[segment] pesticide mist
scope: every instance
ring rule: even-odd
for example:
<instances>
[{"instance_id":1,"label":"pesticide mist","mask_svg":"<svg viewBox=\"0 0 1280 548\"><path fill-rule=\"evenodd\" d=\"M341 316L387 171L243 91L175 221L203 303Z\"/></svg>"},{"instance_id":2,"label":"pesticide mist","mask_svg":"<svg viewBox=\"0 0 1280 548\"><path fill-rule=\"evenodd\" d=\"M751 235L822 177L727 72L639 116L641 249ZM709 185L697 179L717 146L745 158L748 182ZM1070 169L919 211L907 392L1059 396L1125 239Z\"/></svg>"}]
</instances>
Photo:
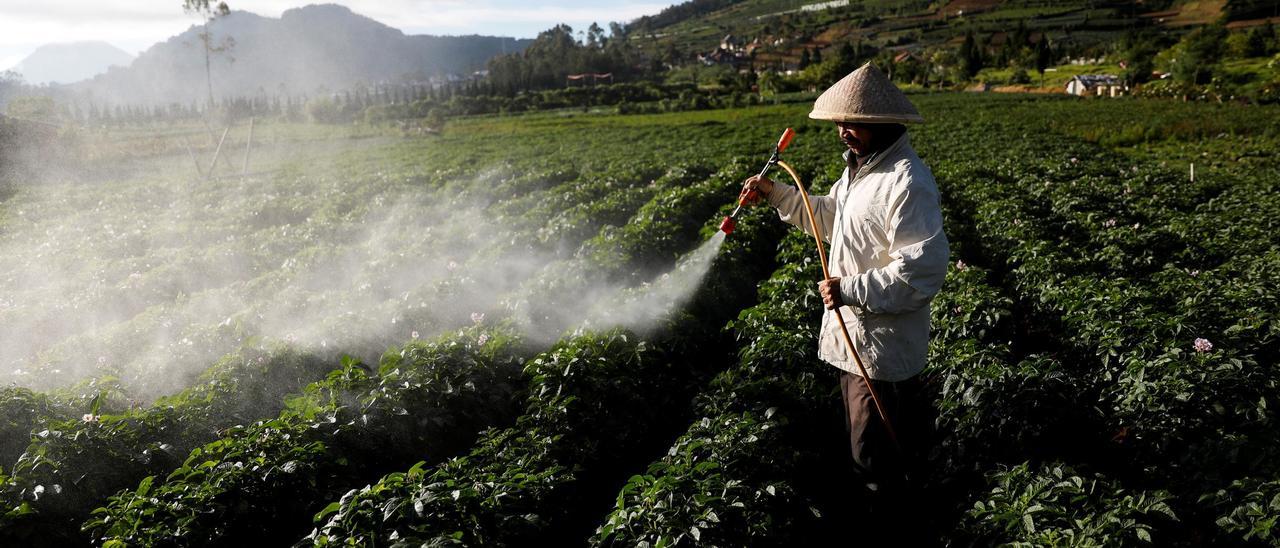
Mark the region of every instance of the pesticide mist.
<instances>
[{"instance_id":1,"label":"pesticide mist","mask_svg":"<svg viewBox=\"0 0 1280 548\"><path fill-rule=\"evenodd\" d=\"M129 397L142 402L180 390L219 359L260 360L286 347L334 360L347 353L373 364L386 348L476 323L511 319L535 341L548 344L573 326L622 326L645 332L692 295L724 239L721 232L674 265L653 265L658 277L636 288L594 276L573 253L576 241L537 246L537 227L509 221L494 206L493 187L513 185L514 175L499 169L479 169L469 176L440 176L425 165L396 171L344 166L341 152L329 148L318 158L298 150L276 150L279 165L264 175L203 180L193 176L177 154L146 161L122 177L84 178L23 188L0 205L0 323L0 381L45 390L72 386L90 379L116 381ZM524 180L528 204L557 191L554 185ZM572 272L576 282L547 285L538 280L561 279ZM555 311L530 317L529 310Z\"/></svg>"}]
</instances>

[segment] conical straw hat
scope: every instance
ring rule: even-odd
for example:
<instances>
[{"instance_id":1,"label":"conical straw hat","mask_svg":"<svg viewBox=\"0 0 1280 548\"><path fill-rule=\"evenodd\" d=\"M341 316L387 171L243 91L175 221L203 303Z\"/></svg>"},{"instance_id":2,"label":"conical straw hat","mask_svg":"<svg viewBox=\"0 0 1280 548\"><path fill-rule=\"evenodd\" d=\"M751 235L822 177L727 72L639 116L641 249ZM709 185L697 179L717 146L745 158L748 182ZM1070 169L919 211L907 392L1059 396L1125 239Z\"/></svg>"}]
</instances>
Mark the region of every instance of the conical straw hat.
<instances>
[{"instance_id":1,"label":"conical straw hat","mask_svg":"<svg viewBox=\"0 0 1280 548\"><path fill-rule=\"evenodd\" d=\"M923 122L923 118L903 93L879 70L868 63L849 74L820 95L815 102L810 118L840 122L891 123L902 123Z\"/></svg>"}]
</instances>

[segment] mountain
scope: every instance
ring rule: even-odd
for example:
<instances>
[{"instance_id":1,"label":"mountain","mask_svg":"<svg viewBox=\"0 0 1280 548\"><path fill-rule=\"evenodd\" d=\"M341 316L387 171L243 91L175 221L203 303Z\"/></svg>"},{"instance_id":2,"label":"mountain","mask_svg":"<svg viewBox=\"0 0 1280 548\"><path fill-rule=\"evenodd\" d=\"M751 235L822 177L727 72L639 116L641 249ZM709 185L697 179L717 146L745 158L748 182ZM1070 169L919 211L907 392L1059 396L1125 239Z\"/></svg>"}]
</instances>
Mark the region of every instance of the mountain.
<instances>
[{"instance_id":1,"label":"mountain","mask_svg":"<svg viewBox=\"0 0 1280 548\"><path fill-rule=\"evenodd\" d=\"M417 81L470 73L484 68L487 59L505 52L521 51L530 41L505 37L409 35L336 4L304 6L286 11L277 19L238 10L215 20L207 26L212 47L230 46L209 56L214 99L241 96L292 96L341 91L375 83ZM113 104L153 104L202 102L207 96L204 47L201 36L205 29L198 25L141 53L129 68L115 68L73 88L89 95L95 102Z\"/></svg>"},{"instance_id":2,"label":"mountain","mask_svg":"<svg viewBox=\"0 0 1280 548\"><path fill-rule=\"evenodd\" d=\"M21 73L26 82L32 84L60 83L64 84L80 81L104 72L111 66L127 66L134 60L132 55L108 43L99 41L50 44L41 46L10 70Z\"/></svg>"}]
</instances>

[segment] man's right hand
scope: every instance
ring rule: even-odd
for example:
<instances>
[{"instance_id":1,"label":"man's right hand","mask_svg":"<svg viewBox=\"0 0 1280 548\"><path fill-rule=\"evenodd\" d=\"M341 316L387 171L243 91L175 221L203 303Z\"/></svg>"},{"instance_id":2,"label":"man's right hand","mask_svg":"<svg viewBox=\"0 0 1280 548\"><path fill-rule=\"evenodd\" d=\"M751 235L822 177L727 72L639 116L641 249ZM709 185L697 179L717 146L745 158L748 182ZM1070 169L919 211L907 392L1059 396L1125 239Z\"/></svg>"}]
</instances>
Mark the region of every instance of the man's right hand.
<instances>
[{"instance_id":1,"label":"man's right hand","mask_svg":"<svg viewBox=\"0 0 1280 548\"><path fill-rule=\"evenodd\" d=\"M773 189L774 185L773 181L766 177L756 176L752 176L745 180L743 190L744 194L750 190L757 190L761 197L767 198ZM758 199L751 202L753 204L762 201Z\"/></svg>"}]
</instances>

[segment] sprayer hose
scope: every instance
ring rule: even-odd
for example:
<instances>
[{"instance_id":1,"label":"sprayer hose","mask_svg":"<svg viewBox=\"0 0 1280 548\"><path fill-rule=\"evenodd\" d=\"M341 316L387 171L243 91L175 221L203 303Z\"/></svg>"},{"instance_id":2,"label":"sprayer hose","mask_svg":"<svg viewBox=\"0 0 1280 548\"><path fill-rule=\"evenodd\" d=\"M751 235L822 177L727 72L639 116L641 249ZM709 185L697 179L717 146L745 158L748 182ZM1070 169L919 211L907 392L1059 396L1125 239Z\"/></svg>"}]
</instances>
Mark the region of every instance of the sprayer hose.
<instances>
[{"instance_id":1,"label":"sprayer hose","mask_svg":"<svg viewBox=\"0 0 1280 548\"><path fill-rule=\"evenodd\" d=\"M896 449L902 454L902 449L887 413L853 342L844 321L839 306L833 310L848 350L860 372L879 415L884 423L887 432ZM780 160L776 163L785 170L794 181L804 203L812 234L814 237L820 260L824 280L832 278L829 271L825 249L821 237L821 231L817 223L808 193L795 170L785 162Z\"/></svg>"}]
</instances>

